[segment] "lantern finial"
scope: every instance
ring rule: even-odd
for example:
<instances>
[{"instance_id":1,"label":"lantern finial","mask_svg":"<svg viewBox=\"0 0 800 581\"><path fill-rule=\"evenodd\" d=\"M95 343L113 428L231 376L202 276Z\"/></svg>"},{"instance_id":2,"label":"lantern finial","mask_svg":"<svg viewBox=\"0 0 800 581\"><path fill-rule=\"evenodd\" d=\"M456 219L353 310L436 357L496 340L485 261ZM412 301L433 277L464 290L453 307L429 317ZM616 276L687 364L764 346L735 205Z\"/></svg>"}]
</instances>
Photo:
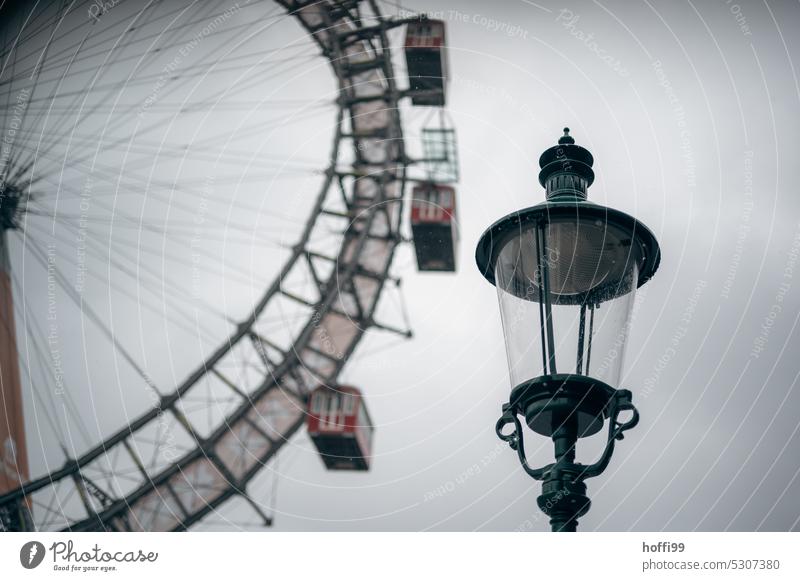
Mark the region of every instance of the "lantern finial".
<instances>
[{"instance_id":1,"label":"lantern finial","mask_svg":"<svg viewBox=\"0 0 800 581\"><path fill-rule=\"evenodd\" d=\"M564 135L558 140L558 144L544 151L540 157L539 162L540 167L539 180L546 190L546 196L548 200L569 200L582 201L587 199L587 190L594 180L593 163L593 156L587 149L575 144L574 138L569 135L570 127L564 127Z\"/></svg>"}]
</instances>

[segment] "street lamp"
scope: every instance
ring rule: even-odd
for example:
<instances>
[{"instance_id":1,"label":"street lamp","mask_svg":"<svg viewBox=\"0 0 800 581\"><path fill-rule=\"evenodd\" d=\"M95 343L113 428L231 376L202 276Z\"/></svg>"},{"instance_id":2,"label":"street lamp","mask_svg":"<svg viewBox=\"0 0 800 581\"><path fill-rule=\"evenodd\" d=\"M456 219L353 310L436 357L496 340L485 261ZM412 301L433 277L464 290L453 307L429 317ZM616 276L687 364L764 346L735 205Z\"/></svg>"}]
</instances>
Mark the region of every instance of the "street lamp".
<instances>
[{"instance_id":1,"label":"street lamp","mask_svg":"<svg viewBox=\"0 0 800 581\"><path fill-rule=\"evenodd\" d=\"M496 286L513 390L496 425L497 435L515 450L526 473L543 483L538 505L550 518L552 531L576 531L577 519L591 507L584 480L601 474L609 463L616 441L639 422L630 391L611 387L619 382L635 291L654 275L661 257L655 236L640 222L625 213L587 201L587 191L594 179L592 153L576 144L566 128L557 145L546 150L540 158L539 182L546 188L546 202L507 215L487 229L478 242L476 260L483 276ZM520 416L533 431L554 440L555 462L540 468L531 468L526 460ZM605 448L599 459L589 466L575 462L576 441L602 431L606 419L609 423Z\"/></svg>"}]
</instances>

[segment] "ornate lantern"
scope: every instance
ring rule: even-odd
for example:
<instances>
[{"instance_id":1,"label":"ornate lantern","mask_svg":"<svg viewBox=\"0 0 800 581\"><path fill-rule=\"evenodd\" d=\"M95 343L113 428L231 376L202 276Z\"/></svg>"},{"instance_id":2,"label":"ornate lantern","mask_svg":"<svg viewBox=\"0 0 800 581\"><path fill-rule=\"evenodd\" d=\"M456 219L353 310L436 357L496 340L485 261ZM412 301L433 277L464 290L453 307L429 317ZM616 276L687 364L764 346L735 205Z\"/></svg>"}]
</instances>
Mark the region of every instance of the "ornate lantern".
<instances>
[{"instance_id":1,"label":"ornate lantern","mask_svg":"<svg viewBox=\"0 0 800 581\"><path fill-rule=\"evenodd\" d=\"M481 236L475 256L482 274L497 288L513 390L496 427L498 435L517 451L525 472L544 483L538 506L550 516L553 531L575 531L578 517L588 512L590 503L583 480L600 474L608 464L616 441L639 421L630 391L612 388L619 382L636 289L652 277L660 261L659 246L653 234L640 222L625 213L587 201L587 192L594 179L592 153L576 144L566 128L557 145L545 151L540 158L540 183L546 188L546 202L502 217ZM535 432L553 439L556 462L541 468L530 468L525 455L520 417ZM587 466L574 461L577 440L600 432L608 419L607 447L597 462ZM621 412L627 412L627 421L620 421Z\"/></svg>"}]
</instances>

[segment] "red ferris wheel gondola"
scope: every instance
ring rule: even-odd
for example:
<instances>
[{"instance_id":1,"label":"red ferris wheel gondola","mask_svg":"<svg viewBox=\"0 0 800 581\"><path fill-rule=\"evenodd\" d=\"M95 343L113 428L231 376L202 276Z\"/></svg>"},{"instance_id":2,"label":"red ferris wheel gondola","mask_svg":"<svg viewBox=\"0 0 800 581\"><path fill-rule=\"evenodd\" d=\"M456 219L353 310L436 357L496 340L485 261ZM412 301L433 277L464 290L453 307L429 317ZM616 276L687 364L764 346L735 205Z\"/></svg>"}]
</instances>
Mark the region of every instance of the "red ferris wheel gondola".
<instances>
[{"instance_id":1,"label":"red ferris wheel gondola","mask_svg":"<svg viewBox=\"0 0 800 581\"><path fill-rule=\"evenodd\" d=\"M412 191L411 224L418 267L420 271L454 272L456 268L456 258L458 243L458 236L456 220L455 191L451 186L432 183L422 183L414 186Z\"/></svg>"},{"instance_id":2,"label":"red ferris wheel gondola","mask_svg":"<svg viewBox=\"0 0 800 581\"><path fill-rule=\"evenodd\" d=\"M315 389L308 399L307 430L328 469L343 470L369 470L371 448L374 429L362 394L357 388L346 386L329 387L323 385Z\"/></svg>"},{"instance_id":3,"label":"red ferris wheel gondola","mask_svg":"<svg viewBox=\"0 0 800 581\"><path fill-rule=\"evenodd\" d=\"M405 50L411 93L412 103L416 105L441 107L445 105L446 98L445 94L448 78L445 33L445 23L440 20L422 18L418 21L409 23L407 27L405 42Z\"/></svg>"}]
</instances>

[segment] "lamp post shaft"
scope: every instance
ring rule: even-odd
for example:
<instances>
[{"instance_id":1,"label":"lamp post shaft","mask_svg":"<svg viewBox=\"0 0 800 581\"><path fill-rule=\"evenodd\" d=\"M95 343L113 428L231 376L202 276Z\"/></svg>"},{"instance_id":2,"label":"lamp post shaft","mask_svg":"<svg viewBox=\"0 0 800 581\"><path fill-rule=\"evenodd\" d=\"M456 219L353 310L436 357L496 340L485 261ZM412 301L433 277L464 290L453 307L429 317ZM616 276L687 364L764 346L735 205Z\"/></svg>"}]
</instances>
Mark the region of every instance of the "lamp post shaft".
<instances>
[{"instance_id":1,"label":"lamp post shaft","mask_svg":"<svg viewBox=\"0 0 800 581\"><path fill-rule=\"evenodd\" d=\"M568 518L566 520L559 517L555 517L550 519L551 529L552 532L577 532L577 520Z\"/></svg>"},{"instance_id":2,"label":"lamp post shaft","mask_svg":"<svg viewBox=\"0 0 800 581\"><path fill-rule=\"evenodd\" d=\"M577 440L577 428L576 423L573 418L568 418L562 422L552 435L552 439L554 443L556 464L559 465L570 465L574 463L575 457L575 451Z\"/></svg>"},{"instance_id":3,"label":"lamp post shaft","mask_svg":"<svg viewBox=\"0 0 800 581\"><path fill-rule=\"evenodd\" d=\"M576 532L578 523L577 518L588 511L590 502L586 494L586 488L582 481L581 467L575 463L575 453L578 436L578 427L574 412L553 422L557 427L553 430L551 438L553 440L555 461L542 483L542 495L538 498L539 506L550 517L551 531L556 532Z\"/></svg>"},{"instance_id":4,"label":"lamp post shaft","mask_svg":"<svg viewBox=\"0 0 800 581\"><path fill-rule=\"evenodd\" d=\"M28 464L23 413L22 394L14 318L10 264L8 249L7 231L0 226L0 494L15 489L28 480Z\"/></svg>"}]
</instances>

